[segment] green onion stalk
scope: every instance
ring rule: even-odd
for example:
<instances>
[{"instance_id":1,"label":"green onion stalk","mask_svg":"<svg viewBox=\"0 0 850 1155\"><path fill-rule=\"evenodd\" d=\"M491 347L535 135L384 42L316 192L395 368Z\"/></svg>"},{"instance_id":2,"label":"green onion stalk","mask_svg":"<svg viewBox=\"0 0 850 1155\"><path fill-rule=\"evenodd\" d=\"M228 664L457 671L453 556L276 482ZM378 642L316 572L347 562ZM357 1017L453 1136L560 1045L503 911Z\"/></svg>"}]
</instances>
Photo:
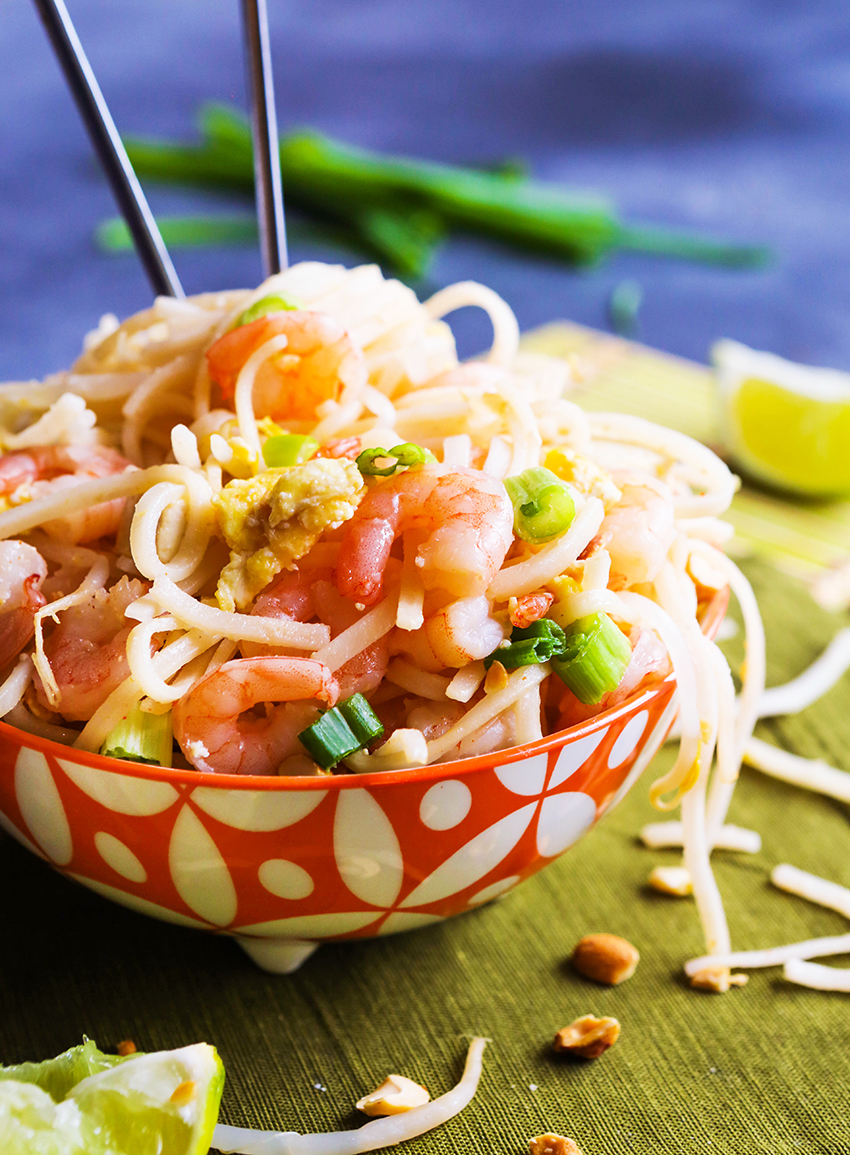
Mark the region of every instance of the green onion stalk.
<instances>
[{"instance_id":1,"label":"green onion stalk","mask_svg":"<svg viewBox=\"0 0 850 1155\"><path fill-rule=\"evenodd\" d=\"M612 205L601 199L578 196L553 185L528 179L512 165L483 170L378 154L337 142L317 132L301 131L280 138L281 173L288 203L333 226L343 241L375 256L394 271L412 278L424 275L438 243L450 231L472 233L578 265L592 265L613 250L627 249L733 267L762 265L768 257L765 248L724 242L661 227L622 223ZM168 182L252 193L254 176L251 133L247 120L228 108L210 104L201 111L201 143L181 144L130 136L124 143L138 176ZM176 245L181 231L191 244L213 233L211 217L192 222L184 217L179 227L163 220L163 233ZM128 239L111 223L100 231L100 240L114 248ZM232 244L241 226L231 217L222 229Z\"/></svg>"},{"instance_id":2,"label":"green onion stalk","mask_svg":"<svg viewBox=\"0 0 850 1155\"><path fill-rule=\"evenodd\" d=\"M173 740L172 711L156 714L145 711L136 703L127 714L107 735L99 753L113 758L165 766L172 765Z\"/></svg>"},{"instance_id":3,"label":"green onion stalk","mask_svg":"<svg viewBox=\"0 0 850 1155\"><path fill-rule=\"evenodd\" d=\"M564 630L565 642L563 653L550 659L552 668L582 704L595 704L619 686L631 658L632 652L630 642L606 613L596 613L577 620Z\"/></svg>"},{"instance_id":4,"label":"green onion stalk","mask_svg":"<svg viewBox=\"0 0 850 1155\"><path fill-rule=\"evenodd\" d=\"M325 712L310 726L298 735L299 740L313 759L323 770L330 771L343 759L359 751L384 733L384 727L362 694L355 694L350 698Z\"/></svg>"}]
</instances>

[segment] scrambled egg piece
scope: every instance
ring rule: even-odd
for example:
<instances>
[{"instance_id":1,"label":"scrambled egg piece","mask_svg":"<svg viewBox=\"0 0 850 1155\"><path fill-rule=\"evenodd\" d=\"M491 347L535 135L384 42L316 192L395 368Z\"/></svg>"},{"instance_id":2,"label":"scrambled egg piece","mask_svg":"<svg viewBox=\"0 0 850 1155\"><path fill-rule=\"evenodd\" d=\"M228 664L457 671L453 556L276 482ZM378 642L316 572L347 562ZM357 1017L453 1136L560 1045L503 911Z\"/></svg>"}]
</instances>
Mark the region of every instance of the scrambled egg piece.
<instances>
[{"instance_id":1,"label":"scrambled egg piece","mask_svg":"<svg viewBox=\"0 0 850 1155\"><path fill-rule=\"evenodd\" d=\"M232 480L214 499L222 534L231 551L231 560L221 573L216 593L219 606L226 610L244 610L258 593L279 573L307 554L324 531L338 527L352 516L364 492L363 479L355 463L347 459L315 459L300 465L266 470L249 479Z\"/></svg>"},{"instance_id":2,"label":"scrambled egg piece","mask_svg":"<svg viewBox=\"0 0 850 1155\"><path fill-rule=\"evenodd\" d=\"M568 482L585 495L598 497L607 507L616 503L621 498L621 493L608 472L599 466L591 459L569 448L563 447L549 451L544 462L545 467L562 480Z\"/></svg>"},{"instance_id":3,"label":"scrambled egg piece","mask_svg":"<svg viewBox=\"0 0 850 1155\"><path fill-rule=\"evenodd\" d=\"M566 574L562 574L546 583L546 589L555 594L555 600L546 615L557 624L565 628L575 619L569 614L565 616L563 611L569 598L581 591L581 585L578 578Z\"/></svg>"}]
</instances>

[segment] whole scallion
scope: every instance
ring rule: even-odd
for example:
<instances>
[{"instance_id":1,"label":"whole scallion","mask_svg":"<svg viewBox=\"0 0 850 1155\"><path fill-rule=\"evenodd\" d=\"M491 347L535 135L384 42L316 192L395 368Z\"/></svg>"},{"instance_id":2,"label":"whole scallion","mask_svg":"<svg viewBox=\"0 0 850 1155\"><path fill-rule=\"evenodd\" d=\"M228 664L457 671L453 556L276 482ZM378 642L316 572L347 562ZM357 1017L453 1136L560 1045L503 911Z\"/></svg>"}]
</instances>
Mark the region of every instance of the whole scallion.
<instances>
[{"instance_id":1,"label":"whole scallion","mask_svg":"<svg viewBox=\"0 0 850 1155\"><path fill-rule=\"evenodd\" d=\"M575 515L575 505L568 486L549 470L540 465L525 470L519 474L505 479L505 486L514 508L514 531L522 540L535 544L543 543L561 535L568 529Z\"/></svg>"},{"instance_id":2,"label":"whole scallion","mask_svg":"<svg viewBox=\"0 0 850 1155\"><path fill-rule=\"evenodd\" d=\"M515 169L487 171L382 155L337 143L315 132L298 132L282 138L280 148L282 176L289 203L345 228L360 245L406 275L423 275L436 244L449 229L476 233L578 264L593 263L617 247L735 267L762 265L767 255L763 248L726 243L659 227L623 224L609 203L568 192L558 187L523 178ZM126 140L128 155L140 177L251 192L253 188L252 141L248 122L228 108L208 105L202 112L202 142L196 146L133 138Z\"/></svg>"},{"instance_id":3,"label":"whole scallion","mask_svg":"<svg viewBox=\"0 0 850 1155\"><path fill-rule=\"evenodd\" d=\"M606 613L596 613L577 620L565 629L565 646L563 655L551 658L552 669L583 704L595 704L619 685L631 658L632 651L629 641Z\"/></svg>"}]
</instances>

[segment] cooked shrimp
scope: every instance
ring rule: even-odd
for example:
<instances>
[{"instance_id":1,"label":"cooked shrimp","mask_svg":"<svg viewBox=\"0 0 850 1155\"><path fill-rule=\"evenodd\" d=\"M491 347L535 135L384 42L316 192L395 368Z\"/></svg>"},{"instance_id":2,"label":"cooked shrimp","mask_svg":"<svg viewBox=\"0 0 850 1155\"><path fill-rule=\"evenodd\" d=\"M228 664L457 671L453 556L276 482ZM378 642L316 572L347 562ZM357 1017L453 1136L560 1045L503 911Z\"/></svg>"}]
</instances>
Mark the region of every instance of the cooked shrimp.
<instances>
[{"instance_id":1,"label":"cooked shrimp","mask_svg":"<svg viewBox=\"0 0 850 1155\"><path fill-rule=\"evenodd\" d=\"M338 588L346 597L366 605L374 604L381 596L384 573L394 539L408 530L427 530L427 539L417 548L416 565L425 589L441 589L460 598L482 595L501 566L513 538L513 509L502 482L469 468L443 472L441 468L428 466L396 475L374 486L345 525L337 576Z\"/></svg>"},{"instance_id":2,"label":"cooked shrimp","mask_svg":"<svg viewBox=\"0 0 850 1155\"><path fill-rule=\"evenodd\" d=\"M59 700L51 701L40 679L36 679L38 701L47 708L58 711L66 720L88 720L94 712L130 673L126 652L126 641L132 625L125 625L125 609L146 592L146 586L141 581L124 577L109 589L94 590L86 601L65 610L44 645L44 650L58 688Z\"/></svg>"},{"instance_id":3,"label":"cooked shrimp","mask_svg":"<svg viewBox=\"0 0 850 1155\"><path fill-rule=\"evenodd\" d=\"M258 416L269 416L276 420L296 420L315 421L317 407L328 400L338 401L344 387L360 387L367 382L367 369L363 352L350 338L338 321L326 314L296 310L273 313L230 331L216 341L206 353L210 377L217 383L226 402L233 397L238 376L249 357L267 341L276 336L285 336L288 344L283 351L272 355L257 371L253 392L254 411Z\"/></svg>"},{"instance_id":4,"label":"cooked shrimp","mask_svg":"<svg viewBox=\"0 0 850 1155\"><path fill-rule=\"evenodd\" d=\"M46 601L39 589L47 574L47 564L36 549L27 543L13 540L0 541L0 668L16 657L34 635L34 614Z\"/></svg>"},{"instance_id":5,"label":"cooked shrimp","mask_svg":"<svg viewBox=\"0 0 850 1155\"><path fill-rule=\"evenodd\" d=\"M600 527L599 544L608 550L611 561L610 588L617 590L653 581L662 567L676 535L672 493L664 483L648 475L634 473L616 472L612 475L622 493L621 499L609 510Z\"/></svg>"},{"instance_id":6,"label":"cooked shrimp","mask_svg":"<svg viewBox=\"0 0 850 1155\"><path fill-rule=\"evenodd\" d=\"M173 716L175 736L186 758L201 772L264 775L279 773L280 764L292 755L305 753L296 736L314 721L319 711L319 703L332 707L340 696L337 680L323 663L310 659L266 656L229 661L202 679L174 705ZM257 705L279 703L261 715L252 712Z\"/></svg>"},{"instance_id":7,"label":"cooked shrimp","mask_svg":"<svg viewBox=\"0 0 850 1155\"><path fill-rule=\"evenodd\" d=\"M672 668L666 648L653 630L641 627L633 627L628 634L633 654L618 686L596 703L586 704L580 702L570 690L552 678L551 687L560 697L558 718L555 729L563 729L587 720L608 709L619 705L636 692L645 689L667 677Z\"/></svg>"},{"instance_id":8,"label":"cooked shrimp","mask_svg":"<svg viewBox=\"0 0 850 1155\"><path fill-rule=\"evenodd\" d=\"M121 473L132 467L130 462L117 451L100 445L80 446L51 445L34 447L0 457L0 495L11 497L13 502L35 498L60 488L70 488L85 481ZM51 538L70 544L89 542L117 532L126 499L120 498L72 512L46 522L41 527Z\"/></svg>"},{"instance_id":9,"label":"cooked shrimp","mask_svg":"<svg viewBox=\"0 0 850 1155\"><path fill-rule=\"evenodd\" d=\"M329 626L334 637L355 622L360 615L351 602L340 595L330 580L332 572L329 568L303 569L297 567L278 576L258 597L251 613L271 617L287 617L295 621L307 622L315 618ZM379 685L383 678L389 661L388 639L382 638L358 654L336 672L342 698L347 698L356 693L368 694ZM243 642L243 654L251 656L287 653L284 649Z\"/></svg>"},{"instance_id":10,"label":"cooked shrimp","mask_svg":"<svg viewBox=\"0 0 850 1155\"><path fill-rule=\"evenodd\" d=\"M412 633L401 630L394 631L391 647L394 651L408 655L421 668L430 672L438 672L446 668L459 668L473 661L486 657L496 649L505 636L504 626L489 615L492 607L485 596L457 599L427 618L420 629Z\"/></svg>"}]
</instances>

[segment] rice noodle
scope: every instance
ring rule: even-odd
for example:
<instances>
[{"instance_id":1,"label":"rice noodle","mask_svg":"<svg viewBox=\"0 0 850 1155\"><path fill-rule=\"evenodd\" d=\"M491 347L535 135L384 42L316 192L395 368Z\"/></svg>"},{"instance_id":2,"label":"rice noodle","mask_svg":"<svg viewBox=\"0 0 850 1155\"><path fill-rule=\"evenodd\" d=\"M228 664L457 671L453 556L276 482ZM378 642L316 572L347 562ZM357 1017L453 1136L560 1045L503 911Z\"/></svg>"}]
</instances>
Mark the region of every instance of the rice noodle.
<instances>
[{"instance_id":1,"label":"rice noodle","mask_svg":"<svg viewBox=\"0 0 850 1155\"><path fill-rule=\"evenodd\" d=\"M799 869L788 864L779 864L771 871L771 882L780 889L842 914L846 918L850 919L850 889Z\"/></svg>"},{"instance_id":2,"label":"rice noodle","mask_svg":"<svg viewBox=\"0 0 850 1155\"><path fill-rule=\"evenodd\" d=\"M517 355L519 347L519 328L512 310L492 289L474 282L461 282L442 289L424 303L424 309L431 318L438 319L462 307L479 306L487 312L493 325L495 338L486 359L491 363L507 367L512 364Z\"/></svg>"},{"instance_id":3,"label":"rice noodle","mask_svg":"<svg viewBox=\"0 0 850 1155\"><path fill-rule=\"evenodd\" d=\"M259 455L261 447L253 405L253 392L256 376L262 365L274 355L284 351L290 342L285 334L280 334L265 341L248 357L238 375L234 392L234 406L239 428L240 435L251 450Z\"/></svg>"},{"instance_id":4,"label":"rice noodle","mask_svg":"<svg viewBox=\"0 0 850 1155\"><path fill-rule=\"evenodd\" d=\"M461 1079L451 1090L428 1103L401 1113L377 1119L353 1130L319 1134L301 1135L295 1132L266 1132L217 1124L212 1137L212 1145L225 1155L236 1153L243 1155L353 1155L396 1145L432 1130L456 1115L468 1105L477 1090L481 1072L483 1051L488 1040L477 1036L471 1041Z\"/></svg>"},{"instance_id":5,"label":"rice noodle","mask_svg":"<svg viewBox=\"0 0 850 1155\"><path fill-rule=\"evenodd\" d=\"M336 671L364 650L379 640L393 628L397 616L398 592L388 595L350 627L325 644L313 654L314 658L326 665L331 672Z\"/></svg>"},{"instance_id":6,"label":"rice noodle","mask_svg":"<svg viewBox=\"0 0 850 1155\"><path fill-rule=\"evenodd\" d=\"M397 657L390 662L385 675L388 680L413 694L426 699L437 701L445 701L450 683L449 679L441 675L425 672L403 658Z\"/></svg>"},{"instance_id":7,"label":"rice noodle","mask_svg":"<svg viewBox=\"0 0 850 1155\"><path fill-rule=\"evenodd\" d=\"M446 689L446 697L459 702L468 702L478 689L484 680L486 673L483 661L479 660L470 663L457 671Z\"/></svg>"},{"instance_id":8,"label":"rice noodle","mask_svg":"<svg viewBox=\"0 0 850 1155\"><path fill-rule=\"evenodd\" d=\"M839 936L825 937L765 949L735 952L717 956L705 956L687 961L684 965L684 970L687 975L692 976L709 965L717 965L747 969L758 969L781 965L793 959L802 960L839 954L850 953L850 933Z\"/></svg>"},{"instance_id":9,"label":"rice noodle","mask_svg":"<svg viewBox=\"0 0 850 1155\"><path fill-rule=\"evenodd\" d=\"M34 667L32 658L27 655L21 655L4 681L0 685L0 717L4 717L20 703L27 688L32 680L32 676Z\"/></svg>"},{"instance_id":10,"label":"rice noodle","mask_svg":"<svg viewBox=\"0 0 850 1155\"><path fill-rule=\"evenodd\" d=\"M712 451L686 435L635 416L616 413L587 413L593 438L646 447L653 450L661 457L680 463L683 479L704 492L680 494L675 497L676 515L684 518L714 516L724 513L738 487L738 479Z\"/></svg>"},{"instance_id":11,"label":"rice noodle","mask_svg":"<svg viewBox=\"0 0 850 1155\"><path fill-rule=\"evenodd\" d=\"M520 596L539 588L560 574L577 559L598 531L604 516L604 507L598 498L589 497L567 532L529 559L501 569L491 583L487 594L495 600L505 600L512 596Z\"/></svg>"},{"instance_id":12,"label":"rice noodle","mask_svg":"<svg viewBox=\"0 0 850 1155\"><path fill-rule=\"evenodd\" d=\"M843 676L850 667L850 626L838 631L821 655L801 674L783 685L766 689L761 696L758 707L758 717L762 718L799 713L824 696Z\"/></svg>"},{"instance_id":13,"label":"rice noodle","mask_svg":"<svg viewBox=\"0 0 850 1155\"><path fill-rule=\"evenodd\" d=\"M817 990L840 992L850 992L850 968L837 968L814 964L795 959L787 962L784 967L783 976L788 981Z\"/></svg>"},{"instance_id":14,"label":"rice noodle","mask_svg":"<svg viewBox=\"0 0 850 1155\"><path fill-rule=\"evenodd\" d=\"M712 841L712 848L755 854L760 852L762 844L761 836L755 831L728 824L719 829ZM639 836L644 845L652 849L675 848L683 846L683 830L681 822L673 820L663 822L649 823L640 828Z\"/></svg>"},{"instance_id":15,"label":"rice noodle","mask_svg":"<svg viewBox=\"0 0 850 1155\"><path fill-rule=\"evenodd\" d=\"M744 760L746 764L776 779L850 803L850 773L838 769L819 759L808 759L783 750L759 739L752 738L747 742L744 752Z\"/></svg>"},{"instance_id":16,"label":"rice noodle","mask_svg":"<svg viewBox=\"0 0 850 1155\"><path fill-rule=\"evenodd\" d=\"M463 739L473 734L517 701L519 697L544 680L549 672L549 665L545 664L524 667L511 673L506 686L501 690L488 695L474 706L454 725L439 737L428 743L428 763L438 761Z\"/></svg>"},{"instance_id":17,"label":"rice noodle","mask_svg":"<svg viewBox=\"0 0 850 1155\"><path fill-rule=\"evenodd\" d=\"M210 635L222 636L269 645L285 646L301 650L315 650L328 642L331 630L326 625L297 622L287 618L276 618L225 611L203 604L184 592L167 576L157 576L150 594L163 610L170 611L179 622L188 628L201 630Z\"/></svg>"}]
</instances>

